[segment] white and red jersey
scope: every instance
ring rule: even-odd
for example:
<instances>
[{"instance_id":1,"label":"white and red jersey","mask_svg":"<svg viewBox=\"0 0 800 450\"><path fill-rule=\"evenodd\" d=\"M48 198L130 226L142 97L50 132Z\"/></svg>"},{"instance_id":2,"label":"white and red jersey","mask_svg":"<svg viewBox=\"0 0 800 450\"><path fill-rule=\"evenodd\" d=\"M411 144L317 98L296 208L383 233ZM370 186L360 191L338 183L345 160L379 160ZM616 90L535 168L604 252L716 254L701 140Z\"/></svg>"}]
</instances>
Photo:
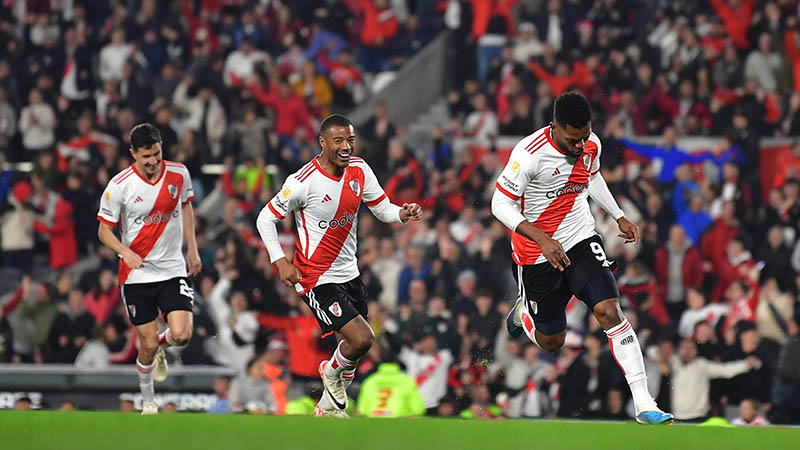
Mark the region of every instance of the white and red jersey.
<instances>
[{"instance_id":1,"label":"white and red jersey","mask_svg":"<svg viewBox=\"0 0 800 450\"><path fill-rule=\"evenodd\" d=\"M110 180L101 198L98 220L112 226L120 225L121 242L144 259L144 264L140 269L132 270L120 259L119 270L119 284L135 284L162 281L187 275L185 262L182 251L183 231L182 206L194 198L189 171L183 164L163 160L161 173L157 180L151 183L142 176L133 165L119 173Z\"/></svg>"},{"instance_id":2,"label":"white and red jersey","mask_svg":"<svg viewBox=\"0 0 800 450\"><path fill-rule=\"evenodd\" d=\"M512 150L509 161L496 182L496 188L511 199L521 202L521 213L525 219L559 242L566 251L578 243L596 234L594 218L591 213L587 198L588 194L589 177L599 171L601 144L599 139L593 132L585 144L584 151L580 156L574 159L561 151L552 140L550 126L537 131L523 139ZM512 234L512 257L518 265L532 265L547 262L538 245L533 241L517 233Z\"/></svg>"},{"instance_id":3,"label":"white and red jersey","mask_svg":"<svg viewBox=\"0 0 800 450\"><path fill-rule=\"evenodd\" d=\"M298 171L287 178L281 189L266 206L278 219L283 219L289 212L293 212L297 230L294 264L302 275L296 289L301 295L318 285L329 283L345 283L354 279L359 275L356 258L357 244L357 212L362 201L368 206L375 206L387 197L371 169L362 158L351 157L349 166L345 168L343 175L338 179L323 171L316 157Z\"/></svg>"}]
</instances>

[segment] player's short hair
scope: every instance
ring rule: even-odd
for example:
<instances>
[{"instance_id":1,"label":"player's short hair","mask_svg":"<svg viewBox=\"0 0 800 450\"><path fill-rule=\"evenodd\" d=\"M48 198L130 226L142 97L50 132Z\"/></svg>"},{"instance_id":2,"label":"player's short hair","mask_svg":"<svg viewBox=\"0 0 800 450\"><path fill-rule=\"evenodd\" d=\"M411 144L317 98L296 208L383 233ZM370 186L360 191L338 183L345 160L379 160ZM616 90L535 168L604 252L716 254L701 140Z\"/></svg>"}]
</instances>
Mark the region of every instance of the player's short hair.
<instances>
[{"instance_id":1,"label":"player's short hair","mask_svg":"<svg viewBox=\"0 0 800 450\"><path fill-rule=\"evenodd\" d=\"M129 136L130 138L131 148L135 151L142 147L148 148L158 143L162 142L161 132L154 126L148 123L142 123L135 126L131 131Z\"/></svg>"},{"instance_id":2,"label":"player's short hair","mask_svg":"<svg viewBox=\"0 0 800 450\"><path fill-rule=\"evenodd\" d=\"M331 114L323 120L320 126L319 132L320 136L322 135L329 129L336 126L344 127L353 126L352 122L346 117L340 114Z\"/></svg>"},{"instance_id":3,"label":"player's short hair","mask_svg":"<svg viewBox=\"0 0 800 450\"><path fill-rule=\"evenodd\" d=\"M588 100L581 94L575 91L572 91L561 94L555 101L553 116L558 123L563 126L569 125L576 128L583 128L590 122L592 117L591 106Z\"/></svg>"}]
</instances>

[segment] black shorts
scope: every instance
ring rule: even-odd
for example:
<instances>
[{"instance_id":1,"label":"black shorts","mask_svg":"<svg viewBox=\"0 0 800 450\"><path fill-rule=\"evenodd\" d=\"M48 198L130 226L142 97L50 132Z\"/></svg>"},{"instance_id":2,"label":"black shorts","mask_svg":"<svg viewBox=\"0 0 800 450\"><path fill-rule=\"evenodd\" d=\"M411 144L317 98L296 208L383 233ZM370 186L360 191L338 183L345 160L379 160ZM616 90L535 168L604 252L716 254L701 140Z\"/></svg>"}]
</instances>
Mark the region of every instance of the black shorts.
<instances>
[{"instance_id":1,"label":"black shorts","mask_svg":"<svg viewBox=\"0 0 800 450\"><path fill-rule=\"evenodd\" d=\"M348 282L339 284L333 283L319 285L308 291L302 298L314 313L322 332L321 338L324 338L340 329L356 316L361 315L365 320L369 317L366 303L367 295L367 289L358 277Z\"/></svg>"},{"instance_id":2,"label":"black shorts","mask_svg":"<svg viewBox=\"0 0 800 450\"><path fill-rule=\"evenodd\" d=\"M178 310L192 311L194 295L190 280L186 277L178 277L167 280L149 283L127 284L121 286L121 292L128 316L132 323L137 326L153 321L158 315L159 309L165 316L170 312Z\"/></svg>"},{"instance_id":3,"label":"black shorts","mask_svg":"<svg viewBox=\"0 0 800 450\"><path fill-rule=\"evenodd\" d=\"M616 268L616 264L608 260L602 245L602 239L596 235L578 243L566 252L571 264L562 272L552 267L548 261L534 265L518 266L515 274L521 294L525 296L537 330L544 335L554 335L566 329L566 305L574 294L592 309L598 303L609 298L619 298L618 287L612 273Z\"/></svg>"}]
</instances>

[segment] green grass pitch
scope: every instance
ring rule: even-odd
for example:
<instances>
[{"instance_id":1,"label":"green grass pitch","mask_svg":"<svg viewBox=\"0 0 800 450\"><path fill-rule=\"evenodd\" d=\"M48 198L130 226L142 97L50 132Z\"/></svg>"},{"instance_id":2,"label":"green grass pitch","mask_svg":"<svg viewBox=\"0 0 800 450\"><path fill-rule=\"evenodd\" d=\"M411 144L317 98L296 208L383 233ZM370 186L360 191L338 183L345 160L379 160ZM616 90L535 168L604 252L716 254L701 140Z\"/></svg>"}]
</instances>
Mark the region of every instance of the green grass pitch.
<instances>
[{"instance_id":1,"label":"green grass pitch","mask_svg":"<svg viewBox=\"0 0 800 450\"><path fill-rule=\"evenodd\" d=\"M28 411L0 411L0 450L70 450L74 449L135 450L168 449L172 450L233 449L307 449L320 450L343 449L435 449L482 449L544 449L548 450L573 449L634 449L651 450L736 449L759 450L800 449L800 428L713 428L681 425L653 427L634 424L557 421L479 421L452 419L372 419L356 418L345 420L298 417L186 414L162 414L144 417L130 413Z\"/></svg>"}]
</instances>

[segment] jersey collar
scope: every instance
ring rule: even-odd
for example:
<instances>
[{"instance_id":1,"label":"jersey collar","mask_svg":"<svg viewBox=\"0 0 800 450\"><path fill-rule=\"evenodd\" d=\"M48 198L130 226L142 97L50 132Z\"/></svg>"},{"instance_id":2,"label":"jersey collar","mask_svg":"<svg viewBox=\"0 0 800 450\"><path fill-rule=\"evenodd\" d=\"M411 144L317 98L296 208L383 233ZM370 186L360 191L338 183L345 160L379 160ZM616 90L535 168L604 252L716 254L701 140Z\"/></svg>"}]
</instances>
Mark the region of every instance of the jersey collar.
<instances>
[{"instance_id":1,"label":"jersey collar","mask_svg":"<svg viewBox=\"0 0 800 450\"><path fill-rule=\"evenodd\" d=\"M546 136L547 140L553 148L554 148L560 153L566 156L572 156L561 150L552 138L551 133L552 135L552 129L549 125L545 130L544 132Z\"/></svg>"},{"instance_id":2,"label":"jersey collar","mask_svg":"<svg viewBox=\"0 0 800 450\"><path fill-rule=\"evenodd\" d=\"M339 182L342 178L346 171L346 167L343 171L341 176L337 178L330 174L325 171L321 166L318 161L319 156L315 156L312 161L315 166L319 171L322 174L331 180Z\"/></svg>"},{"instance_id":3,"label":"jersey collar","mask_svg":"<svg viewBox=\"0 0 800 450\"><path fill-rule=\"evenodd\" d=\"M138 176L146 183L154 186L155 185L162 179L166 170L166 164L163 158L161 162L162 168L161 172L158 178L153 182L148 181L143 175L139 173L134 162L131 167L136 174Z\"/></svg>"}]
</instances>

